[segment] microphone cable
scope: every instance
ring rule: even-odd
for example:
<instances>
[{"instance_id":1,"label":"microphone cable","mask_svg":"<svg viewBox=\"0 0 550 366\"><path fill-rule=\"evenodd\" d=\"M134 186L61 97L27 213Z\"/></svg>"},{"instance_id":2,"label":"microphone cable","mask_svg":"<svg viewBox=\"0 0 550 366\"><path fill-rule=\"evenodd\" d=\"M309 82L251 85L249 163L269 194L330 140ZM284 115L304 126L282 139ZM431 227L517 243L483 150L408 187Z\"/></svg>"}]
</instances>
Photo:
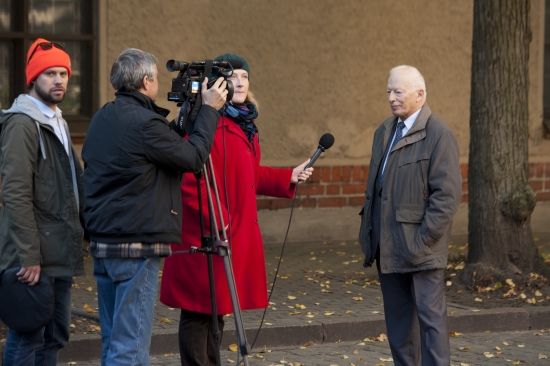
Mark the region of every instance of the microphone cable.
<instances>
[{"instance_id":1,"label":"microphone cable","mask_svg":"<svg viewBox=\"0 0 550 366\"><path fill-rule=\"evenodd\" d=\"M268 306L264 310L258 331L257 331L253 342L251 346L251 350L253 349L261 330L264 323L265 317L267 310L270 306L270 301L273 294L277 278L281 264L286 244L291 224L296 198L298 194L299 180L296 184L296 188L294 196L292 202L291 210L287 227L282 247L281 252L274 277L273 283L271 285L270 293L268 299Z\"/></svg>"}]
</instances>

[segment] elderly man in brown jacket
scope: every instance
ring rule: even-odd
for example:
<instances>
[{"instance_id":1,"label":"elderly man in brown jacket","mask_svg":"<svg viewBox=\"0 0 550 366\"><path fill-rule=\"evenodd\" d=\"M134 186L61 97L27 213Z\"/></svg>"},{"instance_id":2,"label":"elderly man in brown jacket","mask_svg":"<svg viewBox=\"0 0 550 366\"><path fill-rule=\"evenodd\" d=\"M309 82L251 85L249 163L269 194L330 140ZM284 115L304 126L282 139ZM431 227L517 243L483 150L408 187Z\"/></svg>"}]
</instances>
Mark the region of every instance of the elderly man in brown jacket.
<instances>
[{"instance_id":1,"label":"elderly man in brown jacket","mask_svg":"<svg viewBox=\"0 0 550 366\"><path fill-rule=\"evenodd\" d=\"M444 271L447 264L448 247L452 221L460 201L462 180L459 165L459 150L455 135L442 119L432 113L426 102L426 89L423 77L416 68L409 66L399 66L391 69L387 90L389 102L394 116L386 120L375 132L368 180L359 238L365 256L364 267L371 266L376 257L383 297L386 323L391 352L396 365L450 365L450 351L444 285Z\"/></svg>"}]
</instances>

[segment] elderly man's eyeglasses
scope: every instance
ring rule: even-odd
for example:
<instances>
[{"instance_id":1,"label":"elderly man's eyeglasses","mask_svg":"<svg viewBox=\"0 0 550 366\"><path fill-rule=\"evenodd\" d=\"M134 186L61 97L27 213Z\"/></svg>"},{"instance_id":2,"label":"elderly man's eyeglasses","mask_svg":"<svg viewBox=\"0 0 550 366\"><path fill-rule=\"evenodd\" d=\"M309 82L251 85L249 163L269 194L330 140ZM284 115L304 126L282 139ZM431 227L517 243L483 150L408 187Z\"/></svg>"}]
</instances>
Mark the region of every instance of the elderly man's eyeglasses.
<instances>
[{"instance_id":1,"label":"elderly man's eyeglasses","mask_svg":"<svg viewBox=\"0 0 550 366\"><path fill-rule=\"evenodd\" d=\"M65 45L64 43L56 42L42 42L37 44L37 45L31 54L28 60L27 64L29 63L38 48L39 47L43 49L44 50L49 50L53 48L51 47L55 47L61 50L65 51Z\"/></svg>"}]
</instances>

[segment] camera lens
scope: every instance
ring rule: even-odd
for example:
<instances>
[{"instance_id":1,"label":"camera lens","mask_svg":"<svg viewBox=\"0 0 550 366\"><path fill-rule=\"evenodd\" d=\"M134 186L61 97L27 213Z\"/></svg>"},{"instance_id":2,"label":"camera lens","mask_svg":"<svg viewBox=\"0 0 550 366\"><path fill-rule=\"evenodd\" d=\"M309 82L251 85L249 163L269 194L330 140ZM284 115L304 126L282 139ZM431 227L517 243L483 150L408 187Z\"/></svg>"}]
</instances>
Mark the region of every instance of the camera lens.
<instances>
[{"instance_id":1,"label":"camera lens","mask_svg":"<svg viewBox=\"0 0 550 366\"><path fill-rule=\"evenodd\" d=\"M168 71L172 72L179 71L183 71L187 68L189 64L185 62L181 61L173 60L168 60L166 64L166 67Z\"/></svg>"}]
</instances>

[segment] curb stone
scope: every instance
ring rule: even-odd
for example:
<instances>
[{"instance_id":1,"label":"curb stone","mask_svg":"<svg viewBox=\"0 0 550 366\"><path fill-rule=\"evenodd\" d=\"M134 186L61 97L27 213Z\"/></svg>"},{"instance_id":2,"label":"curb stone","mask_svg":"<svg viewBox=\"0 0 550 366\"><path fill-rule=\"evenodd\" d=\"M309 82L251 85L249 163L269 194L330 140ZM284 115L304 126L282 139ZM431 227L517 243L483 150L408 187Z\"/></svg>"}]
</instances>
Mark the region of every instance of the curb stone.
<instances>
[{"instance_id":1,"label":"curb stone","mask_svg":"<svg viewBox=\"0 0 550 366\"><path fill-rule=\"evenodd\" d=\"M382 333L386 333L384 318L382 315L367 320L350 320L342 321L334 318L321 321L317 320L305 325L290 321L279 326L263 327L254 349L258 350L265 347L290 346L302 345L310 341L318 344L351 341L361 341L367 337L377 337ZM469 333L523 331L550 328L550 309L507 308L487 309L474 312L470 309L458 310L456 314L448 315L449 329L456 332ZM94 360L101 354L101 336L95 335L77 335L72 337L66 348L60 352L59 362ZM162 333L158 332L153 334L150 353L154 355L158 355L170 353L179 354L177 331ZM229 344L237 343L235 329L227 329L224 333L222 348L226 349ZM247 342L251 344L255 336L257 329L246 328ZM231 326L228 321L227 327Z\"/></svg>"}]
</instances>

